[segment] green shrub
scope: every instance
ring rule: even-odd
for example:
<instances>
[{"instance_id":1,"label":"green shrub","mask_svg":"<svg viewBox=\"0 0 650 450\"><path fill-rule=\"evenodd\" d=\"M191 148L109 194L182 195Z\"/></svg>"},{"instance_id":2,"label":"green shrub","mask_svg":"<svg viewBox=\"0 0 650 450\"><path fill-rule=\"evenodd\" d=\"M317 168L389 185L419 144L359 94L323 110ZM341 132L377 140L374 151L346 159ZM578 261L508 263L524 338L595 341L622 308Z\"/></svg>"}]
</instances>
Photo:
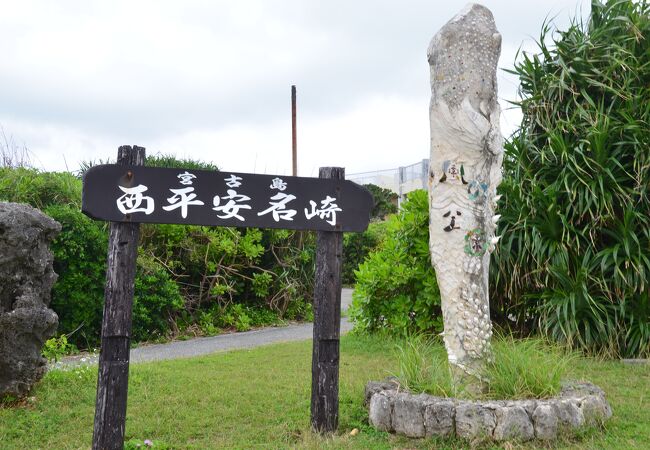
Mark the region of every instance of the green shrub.
<instances>
[{"instance_id":1,"label":"green shrub","mask_svg":"<svg viewBox=\"0 0 650 450\"><path fill-rule=\"evenodd\" d=\"M106 224L92 220L73 207L54 205L47 208L44 212L62 224L62 231L53 242L51 248L54 255L54 269L59 277L53 288L51 307L59 316L59 333L70 334L69 340L78 346L86 348L97 346L100 340L103 309L108 237ZM158 263L140 255L137 262L134 297L132 335L135 341L151 338L164 333L168 330L172 312L182 306L182 300L177 287Z\"/></svg>"},{"instance_id":2,"label":"green shrub","mask_svg":"<svg viewBox=\"0 0 650 450\"><path fill-rule=\"evenodd\" d=\"M75 345L69 343L65 334L63 334L58 337L54 337L47 340L43 346L41 353L50 363L58 361L61 357L76 353L78 350Z\"/></svg>"},{"instance_id":3,"label":"green shrub","mask_svg":"<svg viewBox=\"0 0 650 450\"><path fill-rule=\"evenodd\" d=\"M386 222L371 222L366 231L359 233L345 233L343 244L343 257L342 282L347 285L351 285L355 283L355 272L370 253L378 248L384 239L386 232Z\"/></svg>"},{"instance_id":4,"label":"green shrub","mask_svg":"<svg viewBox=\"0 0 650 450\"><path fill-rule=\"evenodd\" d=\"M372 331L385 330L391 333L402 334L421 331L438 332L442 331L442 319L440 307L440 297L434 271L431 264L429 251L428 212L428 195L424 190L420 190L410 193L400 212L389 219L386 228L386 235L383 242L377 251L372 252L356 273L357 284L353 296L353 303L350 309L350 316L355 323L355 329L359 331Z\"/></svg>"},{"instance_id":5,"label":"green shrub","mask_svg":"<svg viewBox=\"0 0 650 450\"><path fill-rule=\"evenodd\" d=\"M50 246L54 256L54 270L58 275L58 279L53 288L51 307L59 316L59 333L69 334L77 331L68 338L80 347L86 348L98 345L100 335L104 293L107 251L107 230L105 224L93 221L75 208L64 205L54 205L46 208L44 212L62 225L61 232Z\"/></svg>"},{"instance_id":6,"label":"green shrub","mask_svg":"<svg viewBox=\"0 0 650 450\"><path fill-rule=\"evenodd\" d=\"M202 170L212 170L217 171L219 170L217 166L209 162L184 158L180 159L171 154L156 153L156 154L147 156L145 164L148 167L175 168ZM103 160L104 159L83 161L80 164L79 176L83 176L87 170L94 166L105 164L114 164L115 160L111 158Z\"/></svg>"},{"instance_id":7,"label":"green shrub","mask_svg":"<svg viewBox=\"0 0 650 450\"><path fill-rule=\"evenodd\" d=\"M375 219L384 220L387 215L398 213L397 203L398 195L389 189L383 188L372 183L362 185L373 195L373 208L371 212L371 218Z\"/></svg>"},{"instance_id":8,"label":"green shrub","mask_svg":"<svg viewBox=\"0 0 650 450\"><path fill-rule=\"evenodd\" d=\"M177 284L173 281L164 267L154 260L140 253L137 260L133 308L132 340L137 341L151 340L159 336L163 336L168 332L177 312L183 307L184 303Z\"/></svg>"},{"instance_id":9,"label":"green shrub","mask_svg":"<svg viewBox=\"0 0 650 450\"><path fill-rule=\"evenodd\" d=\"M282 322L278 317L278 313L265 307L253 306L247 306L237 303L221 307L217 305L206 311L202 311L198 313L198 324L202 334L209 335L217 334L223 330L247 331L252 328L272 325L276 325Z\"/></svg>"},{"instance_id":10,"label":"green shrub","mask_svg":"<svg viewBox=\"0 0 650 450\"><path fill-rule=\"evenodd\" d=\"M194 169L203 170L209 170L218 171L219 169L215 164L208 162L186 158L182 158L180 159L171 154L156 153L156 154L148 156L146 160L146 166L151 167L174 168Z\"/></svg>"},{"instance_id":11,"label":"green shrub","mask_svg":"<svg viewBox=\"0 0 650 450\"><path fill-rule=\"evenodd\" d=\"M64 172L42 172L36 169L26 168L0 168L0 201L25 203L42 210L51 205L68 205L75 206L80 209L81 203L81 192L82 184L80 180L70 173Z\"/></svg>"},{"instance_id":12,"label":"green shrub","mask_svg":"<svg viewBox=\"0 0 650 450\"><path fill-rule=\"evenodd\" d=\"M566 31L552 33L548 25L544 26L539 41L539 54L525 54L513 71L520 79L522 123L505 147L504 180L498 191L504 196L500 206L501 219L499 232L503 237L492 268L492 303L501 317L514 316L520 329L539 329L553 339L590 352L626 357L650 355L650 182L650 39L650 6L647 2L619 1L593 2L588 24L573 22Z\"/></svg>"},{"instance_id":13,"label":"green shrub","mask_svg":"<svg viewBox=\"0 0 650 450\"><path fill-rule=\"evenodd\" d=\"M171 326L175 332L197 325L211 335L220 328L248 329L252 327L279 322L283 319L298 320L312 318L311 301L313 290L315 242L314 234L295 231L142 224L134 292L132 337L134 341L154 339L168 334ZM55 271L60 276L52 291L52 307L60 317L59 332L67 334L71 343L84 348L97 346L99 342L103 309L108 233L108 224L90 219L80 212L82 181L69 173L50 173L24 168L0 168L0 200L27 203L42 210L62 224L62 231L52 244ZM216 170L216 165L199 161L180 160L168 155L156 155L147 159L148 166ZM214 319L210 314L215 307L233 320ZM82 172L93 166L92 162L83 164Z\"/></svg>"}]
</instances>

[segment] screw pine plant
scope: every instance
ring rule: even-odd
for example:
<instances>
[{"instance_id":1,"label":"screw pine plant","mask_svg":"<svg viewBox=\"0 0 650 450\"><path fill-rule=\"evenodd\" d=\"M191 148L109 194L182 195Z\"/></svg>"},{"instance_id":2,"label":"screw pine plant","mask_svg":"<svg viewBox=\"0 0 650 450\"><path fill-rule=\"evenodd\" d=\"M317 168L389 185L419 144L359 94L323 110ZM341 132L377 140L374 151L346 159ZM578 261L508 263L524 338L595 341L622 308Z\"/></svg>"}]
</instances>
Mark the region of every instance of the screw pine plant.
<instances>
[{"instance_id":1,"label":"screw pine plant","mask_svg":"<svg viewBox=\"0 0 650 450\"><path fill-rule=\"evenodd\" d=\"M511 72L520 77L520 106L523 113L522 125L505 145L504 180L499 190L504 197L500 204L502 241L492 269L492 306L504 315L514 316L521 328L538 327L553 338L585 350L611 356L648 356L650 348L650 163L650 4L646 1L593 1L590 19L586 24L574 19L566 31L553 32L548 24L544 25L538 42L539 54L524 54Z\"/></svg>"}]
</instances>

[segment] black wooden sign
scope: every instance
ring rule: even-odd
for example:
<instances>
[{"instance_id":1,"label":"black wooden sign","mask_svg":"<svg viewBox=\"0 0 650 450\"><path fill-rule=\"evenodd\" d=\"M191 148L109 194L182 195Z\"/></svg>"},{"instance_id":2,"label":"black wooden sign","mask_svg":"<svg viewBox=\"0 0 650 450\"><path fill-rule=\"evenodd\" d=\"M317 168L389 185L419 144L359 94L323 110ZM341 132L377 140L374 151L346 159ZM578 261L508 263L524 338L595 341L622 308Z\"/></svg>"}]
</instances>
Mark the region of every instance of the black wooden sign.
<instances>
[{"instance_id":1,"label":"black wooden sign","mask_svg":"<svg viewBox=\"0 0 650 450\"><path fill-rule=\"evenodd\" d=\"M137 146L121 146L118 151L117 165L94 166L84 175L82 211L93 218L110 221L105 296L92 449L122 449L124 442L129 370L132 310L140 222L317 230L316 269L314 301L314 332L312 366L311 421L313 429L319 432L331 432L337 429L339 403L338 398L341 277L343 231L362 231L367 227L373 202L371 194L364 188L344 179L344 168L320 167L320 179L182 169L145 168L145 149Z\"/></svg>"},{"instance_id":2,"label":"black wooden sign","mask_svg":"<svg viewBox=\"0 0 650 450\"><path fill-rule=\"evenodd\" d=\"M373 203L372 195L364 188L350 181L342 180L184 169L155 168L139 166L99 165L88 170L84 176L82 206L83 212L93 218L115 222L190 224L212 226L253 227L329 231L362 231L367 228Z\"/></svg>"}]
</instances>

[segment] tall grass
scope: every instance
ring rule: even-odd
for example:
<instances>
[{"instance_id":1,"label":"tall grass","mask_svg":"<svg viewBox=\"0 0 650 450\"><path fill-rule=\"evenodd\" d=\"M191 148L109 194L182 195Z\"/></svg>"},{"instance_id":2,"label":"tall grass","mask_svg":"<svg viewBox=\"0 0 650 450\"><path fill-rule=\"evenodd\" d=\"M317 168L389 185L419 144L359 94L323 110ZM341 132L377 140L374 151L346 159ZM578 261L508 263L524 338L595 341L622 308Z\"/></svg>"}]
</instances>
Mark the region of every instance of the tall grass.
<instances>
[{"instance_id":1,"label":"tall grass","mask_svg":"<svg viewBox=\"0 0 650 450\"><path fill-rule=\"evenodd\" d=\"M493 399L506 398L547 398L555 395L561 390L561 383L568 374L571 363L577 358L576 354L538 338L531 338L515 340L512 336L502 336L493 340L493 360L487 364L484 377L488 380L486 396Z\"/></svg>"},{"instance_id":2,"label":"tall grass","mask_svg":"<svg viewBox=\"0 0 650 450\"><path fill-rule=\"evenodd\" d=\"M19 145L11 135L7 135L3 127L0 124L0 168L32 167L30 153L25 144Z\"/></svg>"},{"instance_id":3,"label":"tall grass","mask_svg":"<svg viewBox=\"0 0 650 450\"><path fill-rule=\"evenodd\" d=\"M425 392L444 397L454 397L459 395L459 390L453 385L450 369L444 349L441 345L421 332L406 338L395 344L395 350L398 369L396 376L403 387L413 392Z\"/></svg>"},{"instance_id":4,"label":"tall grass","mask_svg":"<svg viewBox=\"0 0 650 450\"><path fill-rule=\"evenodd\" d=\"M505 145L504 180L498 191L502 194L500 232L503 237L493 265L491 296L494 308L504 316L514 316L519 329L537 328L551 338L589 352L615 357L648 356L650 352L650 91L650 8L648 1L612 0L603 3L593 0L590 20L586 23L574 20L566 31L555 31L546 23L540 34L537 54L524 53L512 72L520 77L520 99L517 103L523 111L521 127Z\"/></svg>"},{"instance_id":5,"label":"tall grass","mask_svg":"<svg viewBox=\"0 0 650 450\"><path fill-rule=\"evenodd\" d=\"M450 367L442 344L420 334L410 337L399 343L395 344L398 369L396 376L401 386L413 392L425 392L437 396L500 399L547 398L558 394L561 388L561 381L566 378L572 362L576 360L576 354L562 347L551 344L540 338L516 339L510 336L500 336L493 339L493 359L487 364L481 377L487 381L485 393L478 395L462 385L454 385Z\"/></svg>"}]
</instances>

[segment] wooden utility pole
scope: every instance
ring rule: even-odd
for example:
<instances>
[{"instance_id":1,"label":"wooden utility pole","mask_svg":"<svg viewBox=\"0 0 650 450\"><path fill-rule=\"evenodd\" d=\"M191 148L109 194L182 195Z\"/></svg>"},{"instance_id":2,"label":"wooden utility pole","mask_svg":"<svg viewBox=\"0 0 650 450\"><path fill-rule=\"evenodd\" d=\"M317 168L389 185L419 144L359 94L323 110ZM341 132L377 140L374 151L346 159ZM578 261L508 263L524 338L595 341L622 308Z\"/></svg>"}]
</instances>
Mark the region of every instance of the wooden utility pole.
<instances>
[{"instance_id":1,"label":"wooden utility pole","mask_svg":"<svg viewBox=\"0 0 650 450\"><path fill-rule=\"evenodd\" d=\"M296 115L296 86L292 84L291 89L291 95L292 117L292 175L297 177L297 138Z\"/></svg>"},{"instance_id":2,"label":"wooden utility pole","mask_svg":"<svg viewBox=\"0 0 650 450\"><path fill-rule=\"evenodd\" d=\"M102 324L96 403L92 446L93 450L122 449L124 444L125 422L126 416L132 310L138 241L139 237L139 223L126 223L110 222L104 308ZM121 146L118 150L117 165L145 165L145 148L134 146ZM132 186L135 182L133 173L125 167L121 185Z\"/></svg>"},{"instance_id":3,"label":"wooden utility pole","mask_svg":"<svg viewBox=\"0 0 650 450\"><path fill-rule=\"evenodd\" d=\"M339 399L339 354L341 295L341 277L343 242L343 233L339 231L317 231L316 270L314 293L314 315L312 369L311 424L313 429L319 432L334 432L338 425ZM344 168L320 167L319 178L345 180ZM339 197L340 191L335 196Z\"/></svg>"}]
</instances>

